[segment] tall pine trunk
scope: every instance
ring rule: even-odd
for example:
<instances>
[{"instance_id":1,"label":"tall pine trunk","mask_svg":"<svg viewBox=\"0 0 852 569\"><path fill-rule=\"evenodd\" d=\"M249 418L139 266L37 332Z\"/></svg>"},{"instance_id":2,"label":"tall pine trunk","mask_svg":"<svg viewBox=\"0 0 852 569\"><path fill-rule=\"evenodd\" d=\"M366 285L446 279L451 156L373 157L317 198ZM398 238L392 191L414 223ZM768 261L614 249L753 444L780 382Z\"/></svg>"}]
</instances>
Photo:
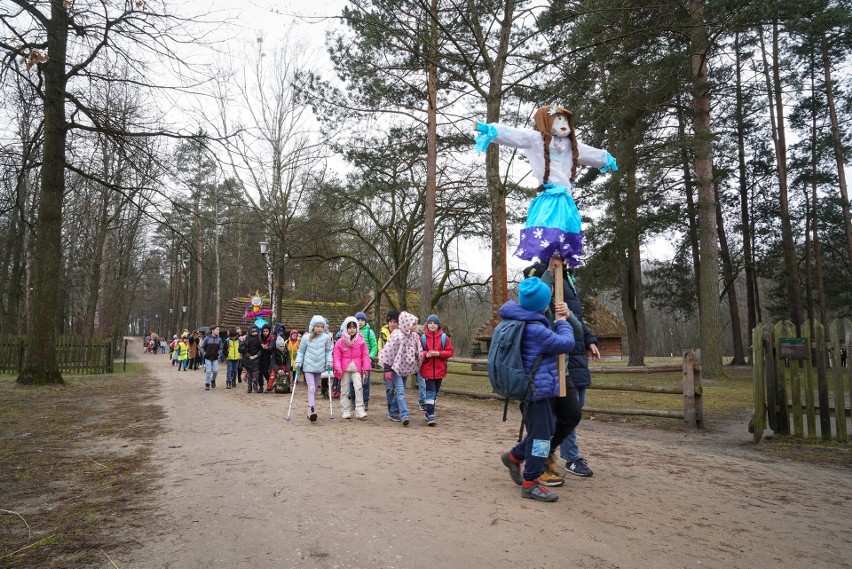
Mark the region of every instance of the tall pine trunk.
<instances>
[{"instance_id":1,"label":"tall pine trunk","mask_svg":"<svg viewBox=\"0 0 852 569\"><path fill-rule=\"evenodd\" d=\"M725 230L722 210L717 187L716 194L716 219L719 243L719 253L721 257L723 270L724 292L728 298L733 347L733 358L729 365L746 365L742 338L742 333L736 284L737 274L730 253Z\"/></svg>"},{"instance_id":2,"label":"tall pine trunk","mask_svg":"<svg viewBox=\"0 0 852 569\"><path fill-rule=\"evenodd\" d=\"M748 345L752 345L753 330L757 326L758 316L756 294L756 281L752 248L752 240L749 192L748 187L745 142L746 127L744 113L744 98L742 80L742 64L739 43L739 32L735 37L736 79L736 108L735 112L737 136L739 187L743 251L743 260L745 275L748 336Z\"/></svg>"},{"instance_id":3,"label":"tall pine trunk","mask_svg":"<svg viewBox=\"0 0 852 569\"><path fill-rule=\"evenodd\" d=\"M437 0L431 0L428 17L429 23L429 42L428 49L429 57L426 64L427 84L427 151L425 193L423 248L420 300L420 322L424 324L432 306L432 286L436 208L437 178L437 69L436 62L438 55L438 25Z\"/></svg>"},{"instance_id":4,"label":"tall pine trunk","mask_svg":"<svg viewBox=\"0 0 852 569\"><path fill-rule=\"evenodd\" d=\"M67 45L68 15L65 2L53 1L51 5L51 17L46 26L47 32L48 61L41 65L44 78L44 132L43 155L33 271L32 318L27 337L27 348L23 368L17 379L20 384L45 384L64 383L56 361L56 339L55 306L58 300L59 282L57 271L62 266L61 247L62 212L65 187L65 150L66 136L65 95L67 79L65 69Z\"/></svg>"},{"instance_id":5,"label":"tall pine trunk","mask_svg":"<svg viewBox=\"0 0 852 569\"><path fill-rule=\"evenodd\" d=\"M707 75L708 37L704 21L704 0L689 0L689 12L692 25L690 34L694 115L693 125L695 133L695 169L698 198L700 255L699 304L701 363L702 377L715 378L722 375L721 360L721 327L719 313L718 290L718 240L716 224L715 195L713 182L709 84Z\"/></svg>"}]
</instances>

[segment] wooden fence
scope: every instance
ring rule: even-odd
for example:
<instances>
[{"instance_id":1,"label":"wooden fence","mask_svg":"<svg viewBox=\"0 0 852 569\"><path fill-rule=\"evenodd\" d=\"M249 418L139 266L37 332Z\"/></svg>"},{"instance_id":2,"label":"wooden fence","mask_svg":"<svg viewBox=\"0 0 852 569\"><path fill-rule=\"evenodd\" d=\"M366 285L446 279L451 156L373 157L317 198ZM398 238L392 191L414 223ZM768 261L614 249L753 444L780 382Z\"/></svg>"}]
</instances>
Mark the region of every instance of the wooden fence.
<instances>
[{"instance_id":1,"label":"wooden fence","mask_svg":"<svg viewBox=\"0 0 852 569\"><path fill-rule=\"evenodd\" d=\"M841 352L842 347L849 354L852 337L852 321L845 319L832 321L828 328L828 340L821 322L804 323L799 335L790 321L779 322L773 326L760 324L753 330L754 408L753 424L754 442L760 442L767 425L777 434L816 439L818 434L824 440L847 441L850 428L846 419L851 413L847 394L852 401L852 375Z\"/></svg>"},{"instance_id":2,"label":"wooden fence","mask_svg":"<svg viewBox=\"0 0 852 569\"><path fill-rule=\"evenodd\" d=\"M78 375L112 373L114 369L113 341L108 339L59 336L56 342L57 361L59 369L63 374ZM0 341L0 374L15 374L21 371L27 346L25 337L2 337Z\"/></svg>"},{"instance_id":3,"label":"wooden fence","mask_svg":"<svg viewBox=\"0 0 852 569\"><path fill-rule=\"evenodd\" d=\"M683 375L682 387L622 385L597 385L593 383L588 389L612 390L630 392L639 392L677 395L683 397L683 411L674 411L647 409L607 409L584 406L584 412L606 414L647 416L682 419L693 428L703 428L703 391L700 378L700 367L696 350L684 350L682 365L667 365L636 367L594 367L589 369L593 375L618 374L649 374L682 371ZM502 399L497 394L468 391L442 387L441 392L483 399ZM487 364L487 360L461 357L453 357L450 361L480 366ZM488 378L487 372L477 371L464 371L452 370L452 374Z\"/></svg>"}]
</instances>

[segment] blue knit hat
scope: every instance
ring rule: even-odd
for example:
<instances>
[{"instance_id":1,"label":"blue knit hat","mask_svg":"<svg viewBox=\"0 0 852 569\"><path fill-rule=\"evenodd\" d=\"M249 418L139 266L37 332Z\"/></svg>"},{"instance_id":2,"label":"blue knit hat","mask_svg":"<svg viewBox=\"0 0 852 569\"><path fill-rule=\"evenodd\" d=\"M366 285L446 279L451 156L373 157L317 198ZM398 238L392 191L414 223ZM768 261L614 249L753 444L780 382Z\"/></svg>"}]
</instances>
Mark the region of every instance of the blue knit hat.
<instances>
[{"instance_id":1,"label":"blue knit hat","mask_svg":"<svg viewBox=\"0 0 852 569\"><path fill-rule=\"evenodd\" d=\"M537 277L531 277L522 281L519 285L519 304L524 308L533 312L541 312L549 305L551 298L551 289Z\"/></svg>"},{"instance_id":2,"label":"blue knit hat","mask_svg":"<svg viewBox=\"0 0 852 569\"><path fill-rule=\"evenodd\" d=\"M439 327L441 326L440 321L438 316L434 314L432 314L428 316L426 320L426 325L430 322L435 322Z\"/></svg>"},{"instance_id":3,"label":"blue knit hat","mask_svg":"<svg viewBox=\"0 0 852 569\"><path fill-rule=\"evenodd\" d=\"M356 320L360 319L365 321L366 323L367 319L367 315L363 312L357 312L355 315Z\"/></svg>"}]
</instances>

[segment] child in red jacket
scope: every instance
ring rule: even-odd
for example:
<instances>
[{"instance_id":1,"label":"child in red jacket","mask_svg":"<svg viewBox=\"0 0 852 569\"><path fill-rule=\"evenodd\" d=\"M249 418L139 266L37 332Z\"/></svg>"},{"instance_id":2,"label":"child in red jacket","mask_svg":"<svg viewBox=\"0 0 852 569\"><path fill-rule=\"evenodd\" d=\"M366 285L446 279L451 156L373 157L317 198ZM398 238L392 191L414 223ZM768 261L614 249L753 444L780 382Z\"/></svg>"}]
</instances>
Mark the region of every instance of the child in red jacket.
<instances>
[{"instance_id":1,"label":"child in red jacket","mask_svg":"<svg viewBox=\"0 0 852 569\"><path fill-rule=\"evenodd\" d=\"M454 351L450 337L442 329L437 315L432 314L427 317L425 330L421 338L422 347L425 358L418 374L424 381L423 398L424 413L428 426L436 426L435 413L435 406L438 393L443 379L447 373L447 360L454 355Z\"/></svg>"}]
</instances>

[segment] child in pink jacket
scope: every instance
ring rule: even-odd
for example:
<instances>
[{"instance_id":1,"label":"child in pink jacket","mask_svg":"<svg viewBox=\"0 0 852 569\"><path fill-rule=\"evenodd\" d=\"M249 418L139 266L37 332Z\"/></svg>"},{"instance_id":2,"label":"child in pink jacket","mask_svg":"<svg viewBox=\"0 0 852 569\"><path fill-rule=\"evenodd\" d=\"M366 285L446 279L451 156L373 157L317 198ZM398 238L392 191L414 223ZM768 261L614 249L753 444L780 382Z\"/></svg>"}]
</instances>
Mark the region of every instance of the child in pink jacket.
<instances>
[{"instance_id":1,"label":"child in pink jacket","mask_svg":"<svg viewBox=\"0 0 852 569\"><path fill-rule=\"evenodd\" d=\"M348 385L351 380L354 387L355 395L356 418L363 419L367 416L364 406L362 377L372 366L367 345L359 331L358 322L354 317L347 317L343 324L343 333L333 348L333 364L335 376L341 380L341 385ZM340 402L342 409L342 416L345 420L350 418L350 401L348 397L340 397Z\"/></svg>"}]
</instances>

